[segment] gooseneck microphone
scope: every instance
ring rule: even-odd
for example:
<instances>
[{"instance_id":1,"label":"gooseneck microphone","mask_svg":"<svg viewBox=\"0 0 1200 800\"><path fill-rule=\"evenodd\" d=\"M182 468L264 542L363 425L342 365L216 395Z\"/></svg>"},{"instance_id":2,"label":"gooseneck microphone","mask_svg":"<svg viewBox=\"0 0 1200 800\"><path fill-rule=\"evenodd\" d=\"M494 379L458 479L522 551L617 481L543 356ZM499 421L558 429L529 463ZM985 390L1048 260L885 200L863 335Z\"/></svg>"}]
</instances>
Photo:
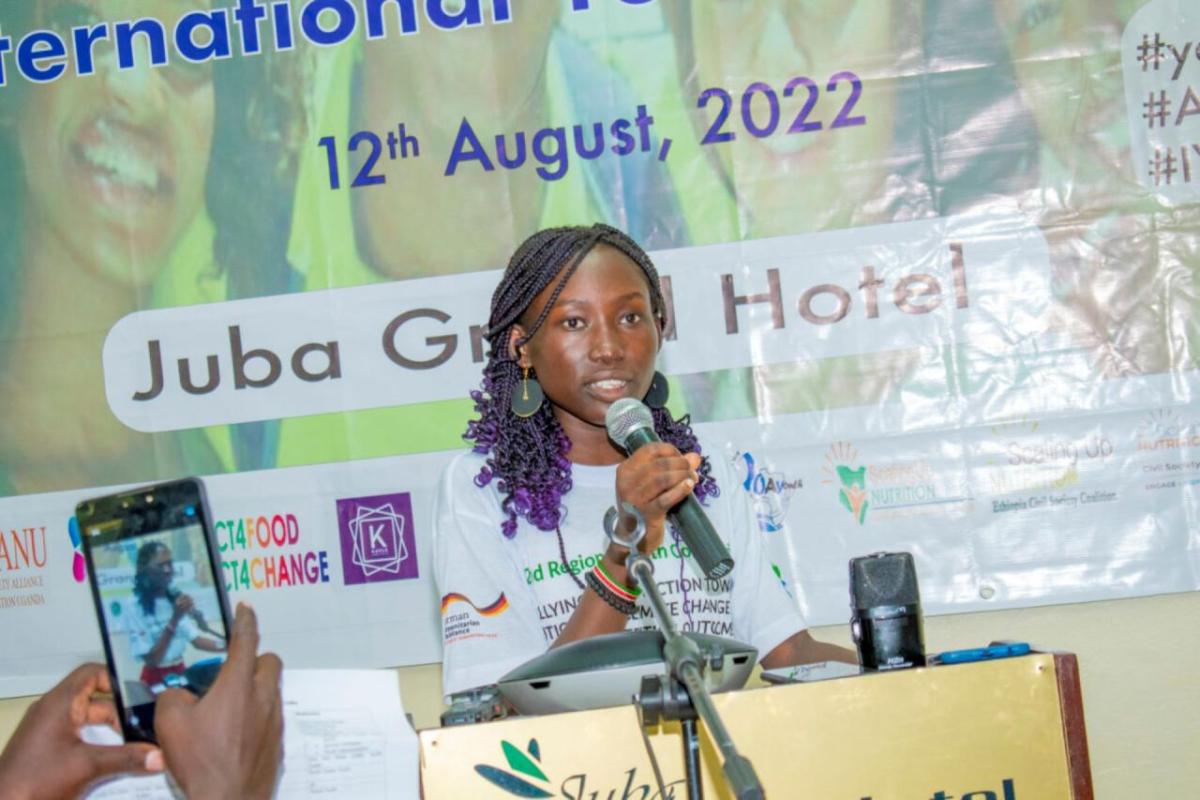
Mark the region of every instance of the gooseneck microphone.
<instances>
[{"instance_id":1,"label":"gooseneck microphone","mask_svg":"<svg viewBox=\"0 0 1200 800\"><path fill-rule=\"evenodd\" d=\"M668 518L678 531L704 575L710 578L720 578L732 570L734 562L728 550L717 534L702 507L693 494L689 494L685 499L668 511ZM645 444L661 441L655 432L651 412L643 403L634 398L622 398L611 404L606 415L606 426L609 437L630 455Z\"/></svg>"}]
</instances>

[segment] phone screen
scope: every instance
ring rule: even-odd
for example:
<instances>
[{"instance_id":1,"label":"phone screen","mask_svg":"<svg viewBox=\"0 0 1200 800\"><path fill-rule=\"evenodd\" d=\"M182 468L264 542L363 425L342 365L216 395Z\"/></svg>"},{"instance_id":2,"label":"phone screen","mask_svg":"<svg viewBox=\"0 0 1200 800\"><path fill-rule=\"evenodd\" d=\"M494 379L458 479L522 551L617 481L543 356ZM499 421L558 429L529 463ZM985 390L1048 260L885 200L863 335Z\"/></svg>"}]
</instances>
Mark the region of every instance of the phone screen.
<instances>
[{"instance_id":1,"label":"phone screen","mask_svg":"<svg viewBox=\"0 0 1200 800\"><path fill-rule=\"evenodd\" d=\"M153 714L155 698L168 688L180 687L201 695L209 688L224 660L228 637L224 594L214 562L203 495L194 481L183 481L79 504L80 521L97 609L116 698L126 737L153 741Z\"/></svg>"}]
</instances>

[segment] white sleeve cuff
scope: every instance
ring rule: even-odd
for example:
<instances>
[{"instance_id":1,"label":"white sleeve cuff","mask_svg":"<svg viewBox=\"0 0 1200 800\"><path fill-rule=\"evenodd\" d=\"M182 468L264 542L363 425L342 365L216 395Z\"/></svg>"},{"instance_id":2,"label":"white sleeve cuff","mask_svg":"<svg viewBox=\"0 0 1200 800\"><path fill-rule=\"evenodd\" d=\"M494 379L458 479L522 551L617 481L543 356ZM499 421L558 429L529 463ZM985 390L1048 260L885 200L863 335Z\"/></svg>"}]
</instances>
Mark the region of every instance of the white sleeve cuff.
<instances>
[{"instance_id":1,"label":"white sleeve cuff","mask_svg":"<svg viewBox=\"0 0 1200 800\"><path fill-rule=\"evenodd\" d=\"M502 676L518 666L532 659L535 655L519 655L511 658L481 663L466 667L446 670L443 675L443 700L447 702L450 695L478 687L496 684ZM445 671L445 660L442 667Z\"/></svg>"}]
</instances>

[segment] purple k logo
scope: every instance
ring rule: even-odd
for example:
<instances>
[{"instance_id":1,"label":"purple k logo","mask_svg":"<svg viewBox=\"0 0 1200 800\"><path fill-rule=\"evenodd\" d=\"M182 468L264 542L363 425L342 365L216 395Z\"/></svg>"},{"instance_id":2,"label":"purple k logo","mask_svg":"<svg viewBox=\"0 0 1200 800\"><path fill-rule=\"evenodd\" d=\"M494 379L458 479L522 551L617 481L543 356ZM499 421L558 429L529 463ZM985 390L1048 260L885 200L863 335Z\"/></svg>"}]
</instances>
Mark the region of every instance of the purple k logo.
<instances>
[{"instance_id":1,"label":"purple k logo","mask_svg":"<svg viewBox=\"0 0 1200 800\"><path fill-rule=\"evenodd\" d=\"M337 500L337 509L344 581L347 585L417 578L418 574L410 495L406 493L343 499Z\"/></svg>"}]
</instances>

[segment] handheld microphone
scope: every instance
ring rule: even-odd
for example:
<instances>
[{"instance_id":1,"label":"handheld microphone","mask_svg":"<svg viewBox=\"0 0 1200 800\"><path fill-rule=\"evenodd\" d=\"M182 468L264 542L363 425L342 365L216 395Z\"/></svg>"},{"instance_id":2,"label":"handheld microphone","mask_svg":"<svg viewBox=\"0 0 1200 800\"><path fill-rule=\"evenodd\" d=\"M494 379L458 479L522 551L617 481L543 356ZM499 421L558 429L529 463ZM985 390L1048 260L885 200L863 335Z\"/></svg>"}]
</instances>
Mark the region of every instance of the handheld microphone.
<instances>
[{"instance_id":1,"label":"handheld microphone","mask_svg":"<svg viewBox=\"0 0 1200 800\"><path fill-rule=\"evenodd\" d=\"M207 632L214 633L208 626L202 612L194 606L188 613L201 629ZM168 587L165 594L169 602L173 605L182 594L180 590L174 587Z\"/></svg>"},{"instance_id":2,"label":"handheld microphone","mask_svg":"<svg viewBox=\"0 0 1200 800\"><path fill-rule=\"evenodd\" d=\"M702 507L694 495L690 494L667 513L671 523L677 528L703 574L710 578L720 578L732 570L734 562L728 550L717 534ZM611 404L606 415L606 426L609 437L630 455L644 444L660 441L654 429L651 411L636 398L622 398Z\"/></svg>"}]
</instances>

